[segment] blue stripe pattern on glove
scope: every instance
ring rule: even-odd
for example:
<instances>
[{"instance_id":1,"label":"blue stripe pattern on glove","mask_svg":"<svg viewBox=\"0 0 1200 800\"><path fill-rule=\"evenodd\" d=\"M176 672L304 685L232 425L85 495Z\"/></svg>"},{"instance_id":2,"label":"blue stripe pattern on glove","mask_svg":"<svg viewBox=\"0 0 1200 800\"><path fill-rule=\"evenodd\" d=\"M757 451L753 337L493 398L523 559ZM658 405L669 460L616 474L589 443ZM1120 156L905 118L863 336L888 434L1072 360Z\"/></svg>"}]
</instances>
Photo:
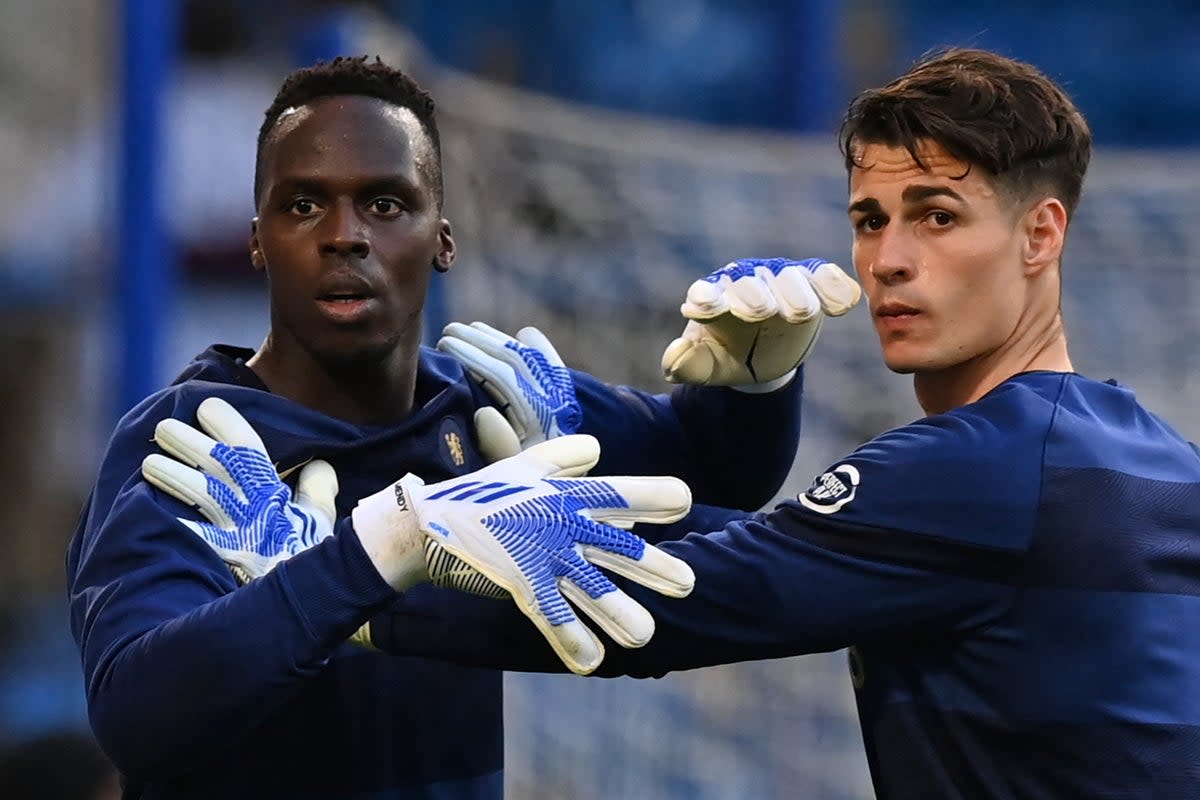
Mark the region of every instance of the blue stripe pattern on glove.
<instances>
[{"instance_id":1,"label":"blue stripe pattern on glove","mask_svg":"<svg viewBox=\"0 0 1200 800\"><path fill-rule=\"evenodd\" d=\"M505 347L514 351L534 376L538 386L531 385L522 375L517 375L518 387L537 416L539 424L548 437L578 432L582 422L582 410L575 395L573 380L568 369L550 363L541 351L514 341L506 342Z\"/></svg>"},{"instance_id":2,"label":"blue stripe pattern on glove","mask_svg":"<svg viewBox=\"0 0 1200 800\"><path fill-rule=\"evenodd\" d=\"M284 554L293 555L317 543L317 521L293 503L291 489L280 480L273 465L265 455L257 450L218 443L209 454L223 466L245 494L245 500L238 496L228 484L210 475L206 475L208 493L235 524L235 530L227 530L208 523L196 523L211 544L229 550L251 552L269 558Z\"/></svg>"},{"instance_id":3,"label":"blue stripe pattern on glove","mask_svg":"<svg viewBox=\"0 0 1200 800\"><path fill-rule=\"evenodd\" d=\"M635 560L640 559L645 551L645 541L631 533L595 522L582 513L590 508L625 508L629 505L611 485L598 480L545 479L546 483L554 486L559 494L536 497L484 518L482 522L511 556L533 589L540 613L554 626L574 619L573 612L557 588L557 578L564 578L573 582L594 599L614 591L616 587L600 570L583 558L575 548L576 544L593 546Z\"/></svg>"}]
</instances>

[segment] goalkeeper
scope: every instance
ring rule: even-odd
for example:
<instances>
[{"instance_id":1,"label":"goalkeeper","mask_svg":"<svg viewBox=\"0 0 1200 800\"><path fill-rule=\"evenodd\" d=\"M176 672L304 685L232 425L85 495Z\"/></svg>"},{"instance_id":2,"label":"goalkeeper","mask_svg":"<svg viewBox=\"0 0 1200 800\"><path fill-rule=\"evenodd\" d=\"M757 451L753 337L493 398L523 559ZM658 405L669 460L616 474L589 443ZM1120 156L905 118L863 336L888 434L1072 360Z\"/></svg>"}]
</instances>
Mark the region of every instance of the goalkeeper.
<instances>
[{"instance_id":1,"label":"goalkeeper","mask_svg":"<svg viewBox=\"0 0 1200 800\"><path fill-rule=\"evenodd\" d=\"M531 330L514 339L482 326L452 327L438 350L420 348L421 314L428 282L456 259L451 226L442 216L441 166L432 100L411 79L381 63L342 59L289 75L266 114L259 141L250 261L269 283L270 330L258 350L218 345L199 355L172 384L127 413L114 432L67 558L71 626L81 653L93 732L122 773L128 798L500 798L503 784L501 672L377 654L347 642L370 619L394 608L437 620L461 599L429 582L515 595L569 665L586 672L600 659L599 640L573 614L569 598L619 644L642 645L654 628L643 608L616 591L596 564L673 596L690 590L690 570L625 530L634 523L676 520L696 500L754 510L772 497L789 470L798 438L801 348L764 363L765 347L727 359L719 341L698 335L678 363L707 373L711 388L682 387L665 397L614 387L565 369L549 344ZM833 265L808 264L759 299L806 320L792 343L802 344L827 310L840 313L856 301L859 288ZM141 479L156 437L215 476L199 485L169 469L146 468L161 489ZM467 476L524 445L538 445L493 467L485 484L466 485ZM529 547L557 557L553 570L527 574ZM183 495L212 515L199 529L193 511L171 495ZM492 582L473 582L467 563L490 568ZM204 533L237 568L232 571L193 529ZM235 557L257 536L267 537L247 559ZM456 614L498 602L473 597ZM250 432L228 413L230 403L254 426ZM205 433L179 429L199 414ZM272 568L265 577L239 588L239 580ZM550 512L574 509L565 524Z\"/></svg>"},{"instance_id":2,"label":"goalkeeper","mask_svg":"<svg viewBox=\"0 0 1200 800\"><path fill-rule=\"evenodd\" d=\"M1091 137L1083 116L1059 87L1030 65L979 50L952 50L931 56L885 87L867 91L851 105L842 128L855 259L887 367L913 376L918 401L929 416L880 435L830 466L807 491L767 513L727 512L725 526L716 530L717 511L687 521L705 531L661 546L693 567L696 588L684 599L665 600L626 580L628 595L653 613L658 631L642 649L611 648L598 673L639 675L850 647L850 665L872 777L878 798L1135 798L1181 800L1200 797L1200 721L1193 718L1200 684L1200 594L1200 450L1139 404L1129 388L1074 372L1060 310L1062 251L1090 157ZM556 669L558 661L523 617L496 603L432 620L392 613L371 626L372 642L389 652L431 655L466 664L513 669Z\"/></svg>"}]
</instances>

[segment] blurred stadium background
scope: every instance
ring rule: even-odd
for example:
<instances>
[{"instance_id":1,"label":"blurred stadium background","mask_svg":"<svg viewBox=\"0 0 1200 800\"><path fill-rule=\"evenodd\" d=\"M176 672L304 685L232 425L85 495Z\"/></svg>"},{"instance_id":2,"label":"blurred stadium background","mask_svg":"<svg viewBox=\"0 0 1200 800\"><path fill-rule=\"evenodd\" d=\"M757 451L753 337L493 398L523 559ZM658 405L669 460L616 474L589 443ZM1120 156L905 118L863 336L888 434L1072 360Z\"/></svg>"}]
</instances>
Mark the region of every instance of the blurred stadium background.
<instances>
[{"instance_id":1,"label":"blurred stadium background","mask_svg":"<svg viewBox=\"0 0 1200 800\"><path fill-rule=\"evenodd\" d=\"M1193 439L1200 437L1200 287L1196 189L1200 184L1200 7L1170 0L1098 0L947 4L918 0L610 0L472 0L278 3L273 0L15 0L0 27L0 237L0 383L0 473L0 797L20 797L16 753L45 753L53 771L85 759L86 723L78 665L65 623L61 557L109 429L123 407L173 376L189 357L214 340L256 346L266 328L265 294L245 255L256 130L282 76L293 67L339 53L376 54L411 71L433 92L441 111L448 206L460 246L460 264L437 282L428 322L481 319L508 330L537 323L570 363L612 380L660 390L658 354L680 327L676 309L688 281L737 255L823 255L850 266L844 175L833 136L840 110L857 89L886 79L931 46L982 45L1034 61L1069 88L1093 124L1098 150L1067 255L1065 307L1078 369L1095 377L1118 377ZM535 799L637 798L862 800L871 796L842 653L684 673L653 682L514 675L507 680L509 797ZM861 312L830 324L810 364L803 448L784 494L795 492L831 460L876 432L919 416L906 381L880 366L868 321ZM99 790L79 788L62 797L100 797Z\"/></svg>"}]
</instances>

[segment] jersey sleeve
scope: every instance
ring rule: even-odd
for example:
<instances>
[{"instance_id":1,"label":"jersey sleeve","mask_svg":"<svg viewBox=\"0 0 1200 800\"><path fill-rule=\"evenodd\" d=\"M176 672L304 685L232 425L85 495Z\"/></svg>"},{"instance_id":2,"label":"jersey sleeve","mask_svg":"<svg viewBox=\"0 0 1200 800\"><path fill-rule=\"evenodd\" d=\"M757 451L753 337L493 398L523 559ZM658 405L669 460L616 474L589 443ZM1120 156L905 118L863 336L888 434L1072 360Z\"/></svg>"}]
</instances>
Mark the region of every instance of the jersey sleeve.
<instances>
[{"instance_id":1,"label":"jersey sleeve","mask_svg":"<svg viewBox=\"0 0 1200 800\"><path fill-rule=\"evenodd\" d=\"M601 460L591 474L672 475L687 481L697 503L753 511L761 508L775 496L791 469L799 442L803 370L787 386L765 394L750 394L723 387L676 386L670 394L652 394L625 386L610 386L584 373L573 373L584 414L582 433L594 434L601 443Z\"/></svg>"},{"instance_id":2,"label":"jersey sleeve","mask_svg":"<svg viewBox=\"0 0 1200 800\"><path fill-rule=\"evenodd\" d=\"M624 581L622 587L649 610L657 622L654 637L644 648L629 650L610 644L598 675L657 676L675 670L833 650L848 646L967 631L987 625L1008 609L1034 529L1042 452L1038 437L1015 434L991 420L946 415L885 434L834 465L815 480L810 490L767 513L742 515L717 530L697 531L660 547L688 562L696 574L695 588L687 598L670 599ZM469 616L454 621L439 642L410 618L391 626L389 645L425 648L429 655L506 669L553 668L552 663L533 656L548 649L528 624L492 608L489 617L475 620L488 631L474 639Z\"/></svg>"},{"instance_id":3,"label":"jersey sleeve","mask_svg":"<svg viewBox=\"0 0 1200 800\"><path fill-rule=\"evenodd\" d=\"M193 770L234 747L299 691L358 627L397 596L371 565L356 536L339 533L239 589L225 565L205 543L176 519L197 513L148 485L139 474L141 461L151 450L154 423L173 412L169 400L139 410L114 434L87 509L68 554L68 587L72 630L81 651L90 719L98 740L124 774L142 780ZM194 408L174 414L190 422Z\"/></svg>"}]
</instances>

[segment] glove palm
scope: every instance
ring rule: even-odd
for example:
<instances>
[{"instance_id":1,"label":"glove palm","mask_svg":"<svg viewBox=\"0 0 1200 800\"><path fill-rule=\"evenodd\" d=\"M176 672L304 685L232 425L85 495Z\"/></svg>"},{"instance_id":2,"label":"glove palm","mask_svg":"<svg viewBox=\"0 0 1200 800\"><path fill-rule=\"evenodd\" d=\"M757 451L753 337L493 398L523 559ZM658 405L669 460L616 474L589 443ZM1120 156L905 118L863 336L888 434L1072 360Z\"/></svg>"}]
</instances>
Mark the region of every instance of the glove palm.
<instances>
[{"instance_id":1,"label":"glove palm","mask_svg":"<svg viewBox=\"0 0 1200 800\"><path fill-rule=\"evenodd\" d=\"M682 597L690 592L695 577L688 566L624 529L638 522L665 523L681 518L690 507L690 492L680 480L662 477L581 477L599 459L599 445L591 436L571 435L544 442L477 472L426 486L412 475L359 503L353 513L355 528L384 576L400 589L424 576L420 573L434 563L428 556L431 542L507 591L571 670L583 674L593 671L603 658L603 644L577 617L571 605L581 610L623 647L643 646L653 634L653 618L596 568L600 565L663 594ZM425 554L420 564L414 565L413 542L422 542Z\"/></svg>"},{"instance_id":2,"label":"glove palm","mask_svg":"<svg viewBox=\"0 0 1200 800\"><path fill-rule=\"evenodd\" d=\"M482 322L469 324L449 323L436 347L459 360L468 372L494 399L517 434L523 447L563 435L577 432L582 424L582 410L576 397L573 378L555 348L538 329L531 327L522 328L514 338Z\"/></svg>"},{"instance_id":3,"label":"glove palm","mask_svg":"<svg viewBox=\"0 0 1200 800\"><path fill-rule=\"evenodd\" d=\"M826 316L842 316L860 300L861 288L834 263L815 258L798 261L781 258L736 260L691 285L680 311L688 321L681 336L668 345L661 360L664 374L669 381L689 384L769 388L787 381L812 350Z\"/></svg>"}]
</instances>

